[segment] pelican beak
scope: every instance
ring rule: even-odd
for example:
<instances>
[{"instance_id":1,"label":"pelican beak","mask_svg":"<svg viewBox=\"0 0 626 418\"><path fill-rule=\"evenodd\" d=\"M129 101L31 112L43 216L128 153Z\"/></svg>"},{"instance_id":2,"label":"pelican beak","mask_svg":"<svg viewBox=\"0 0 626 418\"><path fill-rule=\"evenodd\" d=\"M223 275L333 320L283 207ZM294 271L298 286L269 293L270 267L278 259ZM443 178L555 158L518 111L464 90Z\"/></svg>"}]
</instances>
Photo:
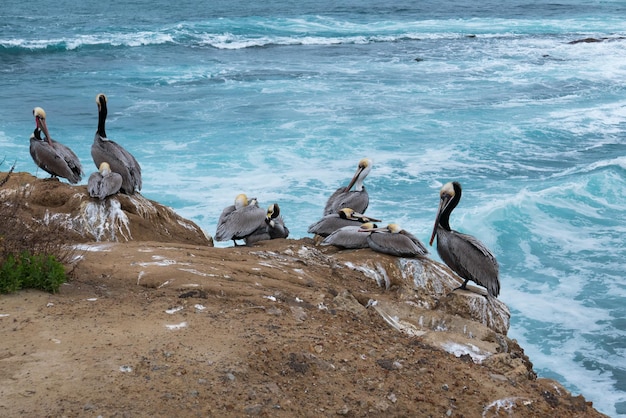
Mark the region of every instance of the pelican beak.
<instances>
[{"instance_id":1,"label":"pelican beak","mask_svg":"<svg viewBox=\"0 0 626 418\"><path fill-rule=\"evenodd\" d=\"M272 206L272 211L271 218L273 219L277 218L280 214L280 209L278 204L276 203L275 202Z\"/></svg>"},{"instance_id":2,"label":"pelican beak","mask_svg":"<svg viewBox=\"0 0 626 418\"><path fill-rule=\"evenodd\" d=\"M348 186L347 186L345 190L346 192L350 191L365 168L365 166L359 166L354 175Z\"/></svg>"},{"instance_id":3,"label":"pelican beak","mask_svg":"<svg viewBox=\"0 0 626 418\"><path fill-rule=\"evenodd\" d=\"M50 136L45 119L36 116L35 118L37 127L41 129L45 136L47 142L50 144Z\"/></svg>"},{"instance_id":4,"label":"pelican beak","mask_svg":"<svg viewBox=\"0 0 626 418\"><path fill-rule=\"evenodd\" d=\"M364 223L367 222L379 222L382 220L378 219L372 218L365 215L354 211L350 217L350 219L358 220Z\"/></svg>"},{"instance_id":5,"label":"pelican beak","mask_svg":"<svg viewBox=\"0 0 626 418\"><path fill-rule=\"evenodd\" d=\"M374 226L374 227L370 229L361 229L358 231L363 232L370 232L375 233L386 232L390 232L390 230L388 226L383 227L379 227L375 225Z\"/></svg>"},{"instance_id":6,"label":"pelican beak","mask_svg":"<svg viewBox=\"0 0 626 418\"><path fill-rule=\"evenodd\" d=\"M430 246L432 246L437 230L439 223L440 217L445 208L448 204L451 198L451 197L446 195L441 197L436 217L431 237L429 243Z\"/></svg>"}]
</instances>

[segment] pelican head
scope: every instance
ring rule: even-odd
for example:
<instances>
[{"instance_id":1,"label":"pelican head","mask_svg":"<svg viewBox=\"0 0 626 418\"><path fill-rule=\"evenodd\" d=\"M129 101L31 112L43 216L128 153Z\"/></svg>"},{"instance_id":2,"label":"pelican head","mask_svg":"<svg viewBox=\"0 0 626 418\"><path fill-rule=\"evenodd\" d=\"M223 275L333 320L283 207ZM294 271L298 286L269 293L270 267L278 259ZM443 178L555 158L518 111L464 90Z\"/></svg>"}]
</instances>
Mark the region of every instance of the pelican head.
<instances>
[{"instance_id":1,"label":"pelican head","mask_svg":"<svg viewBox=\"0 0 626 418\"><path fill-rule=\"evenodd\" d=\"M109 164L106 162L102 162L99 167L99 171L103 176L107 175L111 173L111 169Z\"/></svg>"},{"instance_id":2,"label":"pelican head","mask_svg":"<svg viewBox=\"0 0 626 418\"><path fill-rule=\"evenodd\" d=\"M338 213L339 217L343 219L354 219L354 216L356 213L353 209L349 208L343 208L338 211Z\"/></svg>"},{"instance_id":3,"label":"pelican head","mask_svg":"<svg viewBox=\"0 0 626 418\"><path fill-rule=\"evenodd\" d=\"M235 209L239 209L248 205L249 203L248 199L246 195L247 194L241 194L237 195L234 202Z\"/></svg>"},{"instance_id":4,"label":"pelican head","mask_svg":"<svg viewBox=\"0 0 626 418\"><path fill-rule=\"evenodd\" d=\"M280 209L277 203L274 203L269 206L267 211L266 216L265 222L272 227L274 227L274 219L278 217L280 214Z\"/></svg>"},{"instance_id":5,"label":"pelican head","mask_svg":"<svg viewBox=\"0 0 626 418\"><path fill-rule=\"evenodd\" d=\"M372 161L368 158L364 158L359 161L357 169L351 181L347 187L346 186L346 191L350 191L354 185L356 191L362 191L363 187L363 182L371 170L372 166Z\"/></svg>"},{"instance_id":6,"label":"pelican head","mask_svg":"<svg viewBox=\"0 0 626 418\"><path fill-rule=\"evenodd\" d=\"M39 107L35 107L33 110L33 116L35 117L36 127L40 129L44 134L48 143L50 143L50 137L47 126L46 119L46 114L43 108Z\"/></svg>"},{"instance_id":7,"label":"pelican head","mask_svg":"<svg viewBox=\"0 0 626 418\"><path fill-rule=\"evenodd\" d=\"M361 231L363 232L384 233L399 233L403 230L402 229L399 224L393 223L391 223L384 227L378 227L374 225L374 227L370 227L368 231ZM363 226L360 228L363 229Z\"/></svg>"},{"instance_id":8,"label":"pelican head","mask_svg":"<svg viewBox=\"0 0 626 418\"><path fill-rule=\"evenodd\" d=\"M101 93L98 93L96 97L96 102L99 108L100 108L102 103L106 104L108 100L105 94Z\"/></svg>"},{"instance_id":9,"label":"pelican head","mask_svg":"<svg viewBox=\"0 0 626 418\"><path fill-rule=\"evenodd\" d=\"M378 228L378 227L375 223L371 222L366 222L362 224L361 225L359 231L360 232L370 232L373 230Z\"/></svg>"},{"instance_id":10,"label":"pelican head","mask_svg":"<svg viewBox=\"0 0 626 418\"><path fill-rule=\"evenodd\" d=\"M441 226L449 230L449 222L448 218L451 211L456 205L461 196L461 185L457 182L449 182L444 184L440 190L440 201L431 237L429 243L431 247L441 220L443 223ZM442 217L443 212L446 212L447 216L443 218ZM450 206L451 202L455 202L453 206Z\"/></svg>"}]
</instances>

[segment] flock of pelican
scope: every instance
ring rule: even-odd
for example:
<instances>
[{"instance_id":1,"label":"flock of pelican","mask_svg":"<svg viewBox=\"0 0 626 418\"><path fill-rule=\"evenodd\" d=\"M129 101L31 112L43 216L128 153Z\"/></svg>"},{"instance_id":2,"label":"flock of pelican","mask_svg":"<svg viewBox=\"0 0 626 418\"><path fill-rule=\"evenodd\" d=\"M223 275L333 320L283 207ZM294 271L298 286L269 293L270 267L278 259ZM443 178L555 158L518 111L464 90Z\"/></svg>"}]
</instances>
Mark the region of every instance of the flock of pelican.
<instances>
[{"instance_id":1,"label":"flock of pelican","mask_svg":"<svg viewBox=\"0 0 626 418\"><path fill-rule=\"evenodd\" d=\"M384 227L378 227L376 223L381 220L364 214L369 204L369 195L363 183L372 167L371 159L365 158L359 161L356 172L347 187L340 187L328 198L321 218L309 226L307 232L313 234L316 245L332 245L342 249L370 248L375 251L400 257L424 257L428 255L428 249L420 240L397 224L391 223ZM441 258L463 281L459 289L466 289L467 282L471 281L487 289L488 296L497 297L500 291L499 274L499 267L496 259L489 249L475 237L452 230L449 224L450 214L459 203L462 192L460 182L449 182L440 189L440 201L429 245L437 238L437 251ZM265 239L284 238L288 237L288 230L278 213L278 206L275 202L265 211L259 207L256 198L250 199L243 193L236 197L234 204L224 209L219 219L215 238L218 242L232 240L236 246L238 240L244 240L247 245Z\"/></svg>"},{"instance_id":2,"label":"flock of pelican","mask_svg":"<svg viewBox=\"0 0 626 418\"><path fill-rule=\"evenodd\" d=\"M98 109L98 126L91 149L91 154L98 171L91 174L88 180L88 191L90 196L102 200L111 195L121 192L127 194L133 194L141 189L142 182L140 165L132 155L120 145L108 139L105 130L105 125L107 113L107 97L103 94L98 94L96 98ZM35 107L33 111L36 127L30 138L30 153L37 166L54 177L66 178L70 183L75 184L81 181L83 173L82 166L78 157L70 148L52 139L47 126L45 110L40 107Z\"/></svg>"},{"instance_id":3,"label":"flock of pelican","mask_svg":"<svg viewBox=\"0 0 626 418\"><path fill-rule=\"evenodd\" d=\"M344 249L370 248L375 251L401 257L426 257L429 251L415 236L394 223L381 228L375 224L381 220L364 215L369 203L369 196L363 182L372 168L372 161L366 157L359 161L357 169L348 186L339 188L328 198L321 218L309 226L308 233L314 234L316 245L331 245ZM490 250L475 237L452 230L449 224L450 215L461 199L462 189L459 182L449 182L440 189L440 201L429 245L437 238L437 251L441 259L464 281L459 288L466 289L467 282L471 281L485 288L489 296L498 297L500 289L498 262ZM87 188L90 196L102 200L119 192L131 195L142 188L141 169L136 159L120 145L108 138L105 129L107 113L107 96L99 93L96 98L98 109L98 125L91 151L92 158L98 170L90 175ZM215 237L217 241L232 241L236 246L239 239L248 245L264 240L288 237L289 231L284 222L277 203L271 204L267 210L260 208L257 199L241 194L235 198L234 204L224 208L219 218ZM83 171L80 161L74 152L66 146L52 139L48 130L45 111L39 106L33 110L36 126L30 138L30 152L35 164L53 177L62 177L75 184L82 180Z\"/></svg>"}]
</instances>

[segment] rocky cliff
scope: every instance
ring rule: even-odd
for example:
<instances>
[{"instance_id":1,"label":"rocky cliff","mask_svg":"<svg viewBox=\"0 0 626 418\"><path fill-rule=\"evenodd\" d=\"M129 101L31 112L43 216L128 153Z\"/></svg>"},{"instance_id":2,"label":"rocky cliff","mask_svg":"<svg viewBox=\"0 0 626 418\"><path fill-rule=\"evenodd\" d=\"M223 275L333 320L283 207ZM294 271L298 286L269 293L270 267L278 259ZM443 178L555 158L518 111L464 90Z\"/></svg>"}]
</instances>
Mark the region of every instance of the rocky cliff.
<instances>
[{"instance_id":1,"label":"rocky cliff","mask_svg":"<svg viewBox=\"0 0 626 418\"><path fill-rule=\"evenodd\" d=\"M19 173L0 190L2 198L18 192L28 204L20 216L32 223L57 222L67 229L67 241L76 251L70 281L56 296L29 291L2 297L0 328L8 349L0 358L0 413L33 415L280 416L538 416L602 416L581 396L573 396L556 381L537 378L531 362L517 342L507 337L510 315L507 306L497 299L484 297L480 289L454 290L461 282L446 266L429 259L403 259L364 250L340 251L331 247L316 247L311 239L265 241L251 247L215 248L198 226L177 216L173 211L140 196L118 196L101 203L85 197L84 186L72 186L52 180L38 180Z\"/></svg>"},{"instance_id":2,"label":"rocky cliff","mask_svg":"<svg viewBox=\"0 0 626 418\"><path fill-rule=\"evenodd\" d=\"M179 216L171 209L144 197L139 193L131 196L123 194L118 194L103 201L89 197L86 186L72 186L55 178L49 179L39 179L27 173L12 173L4 186L0 190L0 198L5 202L12 202L22 205L17 215L27 224L56 224L68 242L112 242L145 241L174 242L212 246L212 239L204 234L196 224Z\"/></svg>"}]
</instances>

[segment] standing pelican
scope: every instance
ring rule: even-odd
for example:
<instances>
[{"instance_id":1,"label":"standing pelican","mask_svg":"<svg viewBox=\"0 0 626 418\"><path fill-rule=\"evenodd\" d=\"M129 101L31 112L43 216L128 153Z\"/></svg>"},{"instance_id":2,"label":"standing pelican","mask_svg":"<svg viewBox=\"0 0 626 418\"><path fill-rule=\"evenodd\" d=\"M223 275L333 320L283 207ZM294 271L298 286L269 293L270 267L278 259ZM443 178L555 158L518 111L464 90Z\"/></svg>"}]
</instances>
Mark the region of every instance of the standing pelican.
<instances>
[{"instance_id":1,"label":"standing pelican","mask_svg":"<svg viewBox=\"0 0 626 418\"><path fill-rule=\"evenodd\" d=\"M437 252L443 261L465 281L459 288L464 289L470 280L486 288L489 295L497 297L500 291L499 266L495 257L485 245L472 236L460 233L451 229L449 223L450 214L460 201L462 192L460 182L449 182L440 189L440 202L431 238L429 243L431 247L436 234L437 240Z\"/></svg>"},{"instance_id":2,"label":"standing pelican","mask_svg":"<svg viewBox=\"0 0 626 418\"><path fill-rule=\"evenodd\" d=\"M51 138L47 127L45 111L40 107L33 108L33 114L35 118L36 127L33 133L30 137L30 153L36 165L53 176L65 178L71 183L76 184L82 179L82 167L78 158L74 152L66 146L56 141ZM43 132L45 138L40 137Z\"/></svg>"},{"instance_id":3,"label":"standing pelican","mask_svg":"<svg viewBox=\"0 0 626 418\"><path fill-rule=\"evenodd\" d=\"M133 194L137 191L141 190L142 185L141 168L139 164L131 154L121 146L115 142L108 139L105 130L105 125L107 114L107 97L103 94L98 94L96 98L96 102L98 106L98 126L91 149L91 154L96 167L100 167L102 162L108 162L112 171L121 175L123 180L121 190L124 194Z\"/></svg>"},{"instance_id":4,"label":"standing pelican","mask_svg":"<svg viewBox=\"0 0 626 418\"><path fill-rule=\"evenodd\" d=\"M120 190L122 183L122 177L120 174L112 172L108 163L105 162L101 163L98 171L91 174L88 180L88 191L90 196L96 198L103 200L108 196L115 194Z\"/></svg>"},{"instance_id":5,"label":"standing pelican","mask_svg":"<svg viewBox=\"0 0 626 418\"><path fill-rule=\"evenodd\" d=\"M336 230L326 237L321 243L321 245L332 245L344 249L352 249L367 248L369 247L368 240L368 234L363 232L377 228L377 225L371 222L367 222L358 226L354 225L345 226Z\"/></svg>"},{"instance_id":6,"label":"standing pelican","mask_svg":"<svg viewBox=\"0 0 626 418\"><path fill-rule=\"evenodd\" d=\"M414 257L428 255L428 249L413 235L400 227L398 224L392 223L386 227L371 229L367 237L368 244L371 249L375 251L400 257ZM369 232L363 228L362 232Z\"/></svg>"},{"instance_id":7,"label":"standing pelican","mask_svg":"<svg viewBox=\"0 0 626 418\"><path fill-rule=\"evenodd\" d=\"M332 214L343 208L351 208L360 213L364 213L368 207L369 201L368 193L362 183L371 170L372 166L372 161L368 158L364 158L359 161L358 167L351 181L347 187L338 188L329 198L326 203L324 211L324 215ZM351 191L353 185L355 190Z\"/></svg>"},{"instance_id":8,"label":"standing pelican","mask_svg":"<svg viewBox=\"0 0 626 418\"><path fill-rule=\"evenodd\" d=\"M249 200L245 194L239 194L236 198L234 204L225 208L220 216L215 236L215 241L224 241L233 240L235 246L239 246L236 241L244 239L254 232L266 219L266 211L258 207L258 202L254 199Z\"/></svg>"},{"instance_id":9,"label":"standing pelican","mask_svg":"<svg viewBox=\"0 0 626 418\"><path fill-rule=\"evenodd\" d=\"M308 229L308 233L312 233L322 237L326 237L338 229L348 225L358 226L367 222L378 222L381 220L368 217L362 214L357 212L351 208L341 208L337 213L326 215L316 222L310 225Z\"/></svg>"},{"instance_id":10,"label":"standing pelican","mask_svg":"<svg viewBox=\"0 0 626 418\"><path fill-rule=\"evenodd\" d=\"M264 222L253 232L248 236L244 238L244 240L247 246L260 241L282 238L287 238L289 234L289 230L285 225L282 216L280 216L280 209L277 203L269 205Z\"/></svg>"}]
</instances>

